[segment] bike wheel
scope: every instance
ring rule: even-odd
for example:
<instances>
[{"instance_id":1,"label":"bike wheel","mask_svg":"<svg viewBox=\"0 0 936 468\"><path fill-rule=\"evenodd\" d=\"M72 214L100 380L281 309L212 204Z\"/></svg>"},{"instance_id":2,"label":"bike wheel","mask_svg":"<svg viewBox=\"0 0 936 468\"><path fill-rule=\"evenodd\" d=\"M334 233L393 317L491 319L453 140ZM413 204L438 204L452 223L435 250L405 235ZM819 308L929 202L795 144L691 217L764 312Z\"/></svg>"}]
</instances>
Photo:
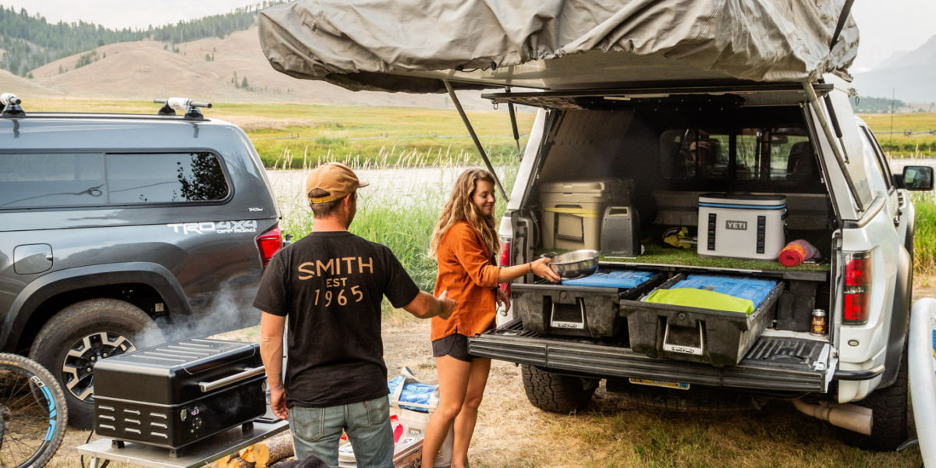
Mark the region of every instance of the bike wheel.
<instances>
[{"instance_id":1,"label":"bike wheel","mask_svg":"<svg viewBox=\"0 0 936 468\"><path fill-rule=\"evenodd\" d=\"M0 353L0 437L0 467L40 468L46 465L62 443L67 423L67 409L61 388L48 371L36 362L19 355Z\"/></svg>"}]
</instances>

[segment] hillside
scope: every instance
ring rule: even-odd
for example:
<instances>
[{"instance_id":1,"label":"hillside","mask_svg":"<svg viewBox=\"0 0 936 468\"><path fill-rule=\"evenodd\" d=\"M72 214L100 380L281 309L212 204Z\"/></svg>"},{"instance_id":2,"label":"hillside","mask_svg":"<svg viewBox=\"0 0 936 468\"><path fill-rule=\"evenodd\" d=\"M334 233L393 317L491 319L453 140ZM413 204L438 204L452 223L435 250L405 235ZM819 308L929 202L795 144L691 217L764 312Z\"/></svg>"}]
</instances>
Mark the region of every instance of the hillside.
<instances>
[{"instance_id":1,"label":"hillside","mask_svg":"<svg viewBox=\"0 0 936 468\"><path fill-rule=\"evenodd\" d=\"M918 48L909 52L900 52L884 61L876 68L870 71L855 75L854 84L860 95L865 96L890 98L893 92L896 98L901 100L922 103L936 103L936 89L933 85L936 81L936 36L934 36Z\"/></svg>"},{"instance_id":2,"label":"hillside","mask_svg":"<svg viewBox=\"0 0 936 468\"><path fill-rule=\"evenodd\" d=\"M56 60L31 71L34 83L55 93L36 97L60 95L72 98L124 99L152 99L180 96L201 100L221 102L278 102L376 106L451 107L450 99L444 95L420 95L367 92L352 92L320 81L298 80L273 70L261 51L256 26L247 30L233 33L223 38L212 37L175 45L149 40L111 44L96 48L93 55L85 52ZM480 101L476 94L465 94L465 106L470 109L491 109L490 104ZM79 61L91 62L78 68ZM242 87L245 78L248 85L246 89Z\"/></svg>"},{"instance_id":3,"label":"hillside","mask_svg":"<svg viewBox=\"0 0 936 468\"><path fill-rule=\"evenodd\" d=\"M165 42L176 43L208 37L223 37L233 32L245 30L255 23L257 10L282 2L265 0L261 3L235 9L227 13L208 16L193 20L140 30L126 28L117 30L82 21L75 23L48 23L40 13L31 14L23 8L18 13L12 6L8 9L0 5L0 49L5 50L0 62L0 67L16 75L27 77L30 70L60 58L87 51L93 48L115 43L141 40L147 38Z\"/></svg>"},{"instance_id":4,"label":"hillside","mask_svg":"<svg viewBox=\"0 0 936 468\"><path fill-rule=\"evenodd\" d=\"M48 88L37 83L33 80L31 80L17 76L5 70L0 70L0 93L10 92L17 95L22 98L38 96L47 97L62 97L62 93Z\"/></svg>"}]
</instances>

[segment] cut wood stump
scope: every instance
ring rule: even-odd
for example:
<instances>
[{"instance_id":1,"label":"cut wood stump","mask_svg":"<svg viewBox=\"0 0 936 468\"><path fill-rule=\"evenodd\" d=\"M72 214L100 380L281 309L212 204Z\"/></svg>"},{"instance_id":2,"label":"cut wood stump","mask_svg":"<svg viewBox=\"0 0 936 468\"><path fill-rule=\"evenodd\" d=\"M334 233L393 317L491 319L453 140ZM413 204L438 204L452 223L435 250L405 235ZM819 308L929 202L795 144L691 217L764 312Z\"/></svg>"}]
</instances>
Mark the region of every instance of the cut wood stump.
<instances>
[{"instance_id":1,"label":"cut wood stump","mask_svg":"<svg viewBox=\"0 0 936 468\"><path fill-rule=\"evenodd\" d=\"M239 457L249 462L256 462L254 448L257 445L255 444L240 450L239 453Z\"/></svg>"},{"instance_id":2,"label":"cut wood stump","mask_svg":"<svg viewBox=\"0 0 936 468\"><path fill-rule=\"evenodd\" d=\"M228 462L227 468L255 468L255 462L248 462L242 458L238 457L234 458Z\"/></svg>"},{"instance_id":3,"label":"cut wood stump","mask_svg":"<svg viewBox=\"0 0 936 468\"><path fill-rule=\"evenodd\" d=\"M284 432L252 446L253 461L259 466L269 466L278 461L294 455L294 451L292 443L292 438L289 432Z\"/></svg>"}]
</instances>

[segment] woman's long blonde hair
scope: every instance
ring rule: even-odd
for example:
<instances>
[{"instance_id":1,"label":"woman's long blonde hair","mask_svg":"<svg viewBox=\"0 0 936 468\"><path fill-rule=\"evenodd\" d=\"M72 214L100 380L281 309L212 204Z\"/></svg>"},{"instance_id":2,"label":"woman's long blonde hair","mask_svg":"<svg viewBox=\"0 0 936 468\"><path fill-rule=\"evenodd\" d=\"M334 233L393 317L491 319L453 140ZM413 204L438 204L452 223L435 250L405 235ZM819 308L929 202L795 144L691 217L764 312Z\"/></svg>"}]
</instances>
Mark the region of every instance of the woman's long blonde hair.
<instances>
[{"instance_id":1,"label":"woman's long blonde hair","mask_svg":"<svg viewBox=\"0 0 936 468\"><path fill-rule=\"evenodd\" d=\"M486 181L495 186L495 178L490 172L480 169L468 169L459 176L443 209L439 219L432 233L429 254L433 258L437 258L438 249L444 236L453 225L460 221L465 221L475 229L481 236L483 243L488 249L490 255L497 255L499 245L494 214L486 215L481 214L472 200L478 181Z\"/></svg>"}]
</instances>

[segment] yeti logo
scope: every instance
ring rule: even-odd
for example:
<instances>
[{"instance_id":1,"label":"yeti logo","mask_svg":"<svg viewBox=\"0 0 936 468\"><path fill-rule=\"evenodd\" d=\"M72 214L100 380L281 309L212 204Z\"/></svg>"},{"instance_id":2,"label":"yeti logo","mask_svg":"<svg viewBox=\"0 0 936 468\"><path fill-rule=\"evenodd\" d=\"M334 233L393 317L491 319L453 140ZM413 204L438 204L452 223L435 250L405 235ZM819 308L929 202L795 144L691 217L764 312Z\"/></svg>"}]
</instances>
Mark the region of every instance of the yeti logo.
<instances>
[{"instance_id":1,"label":"yeti logo","mask_svg":"<svg viewBox=\"0 0 936 468\"><path fill-rule=\"evenodd\" d=\"M731 230L747 230L747 221L738 221L726 220L726 229Z\"/></svg>"}]
</instances>

